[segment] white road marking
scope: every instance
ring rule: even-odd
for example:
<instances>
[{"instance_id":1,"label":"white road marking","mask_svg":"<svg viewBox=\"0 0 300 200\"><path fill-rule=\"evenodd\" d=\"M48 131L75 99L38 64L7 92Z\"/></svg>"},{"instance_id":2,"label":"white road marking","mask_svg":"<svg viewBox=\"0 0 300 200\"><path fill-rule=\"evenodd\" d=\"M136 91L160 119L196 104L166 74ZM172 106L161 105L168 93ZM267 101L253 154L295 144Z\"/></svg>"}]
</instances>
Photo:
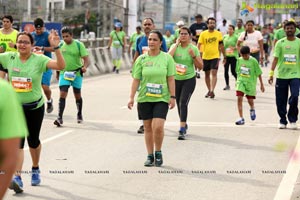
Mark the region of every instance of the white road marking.
<instances>
[{"instance_id":1,"label":"white road marking","mask_svg":"<svg viewBox=\"0 0 300 200\"><path fill-rule=\"evenodd\" d=\"M65 131L61 133L54 136L48 138L40 142L43 144L47 143L56 139L64 136L74 131L72 130L69 130ZM25 151L30 149L29 148L28 146L24 148Z\"/></svg>"},{"instance_id":2,"label":"white road marking","mask_svg":"<svg viewBox=\"0 0 300 200\"><path fill-rule=\"evenodd\" d=\"M290 200L292 196L294 188L295 185L300 171L300 163L299 159L300 153L300 138L299 136L297 143L297 144L292 154L290 159L288 165L286 172L277 190L274 200Z\"/></svg>"}]
</instances>

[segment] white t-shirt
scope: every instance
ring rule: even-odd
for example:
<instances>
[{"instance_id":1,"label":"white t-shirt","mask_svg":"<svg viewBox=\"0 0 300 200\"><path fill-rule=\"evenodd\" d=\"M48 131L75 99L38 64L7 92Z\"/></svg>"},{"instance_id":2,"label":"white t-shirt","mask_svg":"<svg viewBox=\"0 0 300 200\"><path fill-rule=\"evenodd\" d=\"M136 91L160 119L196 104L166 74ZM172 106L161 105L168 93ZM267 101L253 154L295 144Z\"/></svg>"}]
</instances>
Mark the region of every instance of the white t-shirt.
<instances>
[{"instance_id":1,"label":"white t-shirt","mask_svg":"<svg viewBox=\"0 0 300 200\"><path fill-rule=\"evenodd\" d=\"M217 30L218 30L222 33L223 37L226 33L227 34L228 29L228 25L223 26L225 25L222 24L220 24L217 26Z\"/></svg>"},{"instance_id":2,"label":"white t-shirt","mask_svg":"<svg viewBox=\"0 0 300 200\"><path fill-rule=\"evenodd\" d=\"M250 48L250 52L253 53L255 53L259 51L259 40L263 40L263 36L262 36L261 32L257 31L252 32L254 33L247 33L246 39L245 36L245 33L247 32L242 32L239 37L238 40L239 42L240 40L243 44L243 46L248 46ZM245 37L245 40L244 39Z\"/></svg>"}]
</instances>

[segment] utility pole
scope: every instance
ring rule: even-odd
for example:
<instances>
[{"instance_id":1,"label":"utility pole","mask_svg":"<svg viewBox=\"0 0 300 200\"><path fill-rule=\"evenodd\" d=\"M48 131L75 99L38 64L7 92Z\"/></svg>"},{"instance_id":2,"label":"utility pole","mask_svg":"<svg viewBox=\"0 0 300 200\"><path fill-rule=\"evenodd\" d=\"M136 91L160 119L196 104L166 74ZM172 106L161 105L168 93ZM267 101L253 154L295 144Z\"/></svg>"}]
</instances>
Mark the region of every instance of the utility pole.
<instances>
[{"instance_id":1,"label":"utility pole","mask_svg":"<svg viewBox=\"0 0 300 200\"><path fill-rule=\"evenodd\" d=\"M191 0L188 0L188 26L190 26L190 25L191 21L190 23L191 13Z\"/></svg>"},{"instance_id":2,"label":"utility pole","mask_svg":"<svg viewBox=\"0 0 300 200\"><path fill-rule=\"evenodd\" d=\"M124 30L127 34L128 33L128 29L129 23L128 25L129 11L129 0L125 0L124 16Z\"/></svg>"},{"instance_id":3,"label":"utility pole","mask_svg":"<svg viewBox=\"0 0 300 200\"><path fill-rule=\"evenodd\" d=\"M214 0L213 3L213 14L215 19L217 19L217 0Z\"/></svg>"}]
</instances>

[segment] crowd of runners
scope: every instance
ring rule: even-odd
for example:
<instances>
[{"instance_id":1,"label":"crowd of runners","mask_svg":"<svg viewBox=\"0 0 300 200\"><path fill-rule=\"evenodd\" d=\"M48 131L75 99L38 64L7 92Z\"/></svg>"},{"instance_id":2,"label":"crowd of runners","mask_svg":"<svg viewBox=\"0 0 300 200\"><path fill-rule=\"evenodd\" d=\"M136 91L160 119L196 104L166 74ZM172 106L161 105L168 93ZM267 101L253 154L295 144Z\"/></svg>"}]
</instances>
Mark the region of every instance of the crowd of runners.
<instances>
[{"instance_id":1,"label":"crowd of runners","mask_svg":"<svg viewBox=\"0 0 300 200\"><path fill-rule=\"evenodd\" d=\"M244 95L250 105L249 114L252 121L256 119L255 103L257 80L259 80L261 93L266 91L262 80L262 67L270 67L268 83L272 85L276 76L275 96L280 129L286 129L288 124L291 129L297 129L300 68L300 32L295 22L286 20L280 27L274 28L270 24L262 27L255 25L254 21L249 20L244 23L242 19L238 19L236 26L228 24L225 19L219 26L216 20L211 17L204 21L202 15L198 14L195 18L195 23L185 27L185 22L181 20L176 23L178 27L172 36L171 30L167 30L163 33L155 29L155 24L152 18L143 19L141 26L136 27L136 32L130 36L128 52L132 55L132 81L128 107L132 110L137 93L137 100L138 119L142 122L137 133L144 133L147 152L147 159L143 166L161 166L163 162L162 150L164 134L164 126L169 110L177 106L179 121L178 140L185 140L188 128L188 107L197 83L196 79L201 77L199 72L203 70L207 91L203 92L203 98L216 99L217 75L221 60L224 66L225 90L235 89L237 98L237 110L238 118L235 122L236 126L246 124L242 105ZM52 69L57 71L56 77L59 82L58 117L53 123L57 126L63 126L63 116L69 87L72 86L77 108L77 123L83 123L83 99L81 93L83 76L89 65L89 54L83 43L73 38L72 28L63 27L61 31L62 39L55 30L47 31L43 20L39 17L33 21L35 30L31 33L25 32L18 32L12 28L13 20L12 16L7 15L2 18L3 27L0 31L0 77L7 81L0 80L0 145L8 148L0 148L0 171L4 172L5 176L0 175L0 200L4 195L7 187L18 193L23 192L23 184L21 174L24 157L23 150L25 139L27 139L32 161L31 186L38 186L41 182L39 164L41 149L41 144L39 139L45 111L43 92L46 98L46 112L50 113L54 110L51 87ZM121 22L116 22L107 47L112 51L113 73L120 73L122 54L126 49L126 33L122 30L123 26ZM274 60L268 60L272 51L274 55ZM233 78L230 80L229 69ZM8 109L15 111L8 114ZM19 144L19 150L15 149ZM55 59L51 58L54 53Z\"/></svg>"}]
</instances>

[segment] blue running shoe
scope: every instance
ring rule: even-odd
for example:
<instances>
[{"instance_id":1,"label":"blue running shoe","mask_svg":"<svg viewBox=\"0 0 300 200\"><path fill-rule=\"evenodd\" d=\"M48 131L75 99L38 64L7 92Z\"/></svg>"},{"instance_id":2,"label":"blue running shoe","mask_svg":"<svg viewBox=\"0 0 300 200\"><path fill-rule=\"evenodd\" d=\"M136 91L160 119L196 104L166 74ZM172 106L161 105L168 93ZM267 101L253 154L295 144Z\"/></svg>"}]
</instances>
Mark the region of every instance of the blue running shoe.
<instances>
[{"instance_id":1,"label":"blue running shoe","mask_svg":"<svg viewBox=\"0 0 300 200\"><path fill-rule=\"evenodd\" d=\"M39 185L41 181L40 176L40 170L38 169L32 169L31 181L31 185L34 186L35 186Z\"/></svg>"},{"instance_id":2,"label":"blue running shoe","mask_svg":"<svg viewBox=\"0 0 300 200\"><path fill-rule=\"evenodd\" d=\"M245 122L244 118L240 118L239 120L234 123L237 125L244 125L245 123Z\"/></svg>"},{"instance_id":3,"label":"blue running shoe","mask_svg":"<svg viewBox=\"0 0 300 200\"><path fill-rule=\"evenodd\" d=\"M14 190L16 194L17 193L22 193L23 191L23 184L22 180L20 176L14 176L14 177L11 182L9 188L10 189Z\"/></svg>"},{"instance_id":4,"label":"blue running shoe","mask_svg":"<svg viewBox=\"0 0 300 200\"><path fill-rule=\"evenodd\" d=\"M251 120L255 120L256 118L256 114L254 109L250 109L250 114Z\"/></svg>"}]
</instances>

